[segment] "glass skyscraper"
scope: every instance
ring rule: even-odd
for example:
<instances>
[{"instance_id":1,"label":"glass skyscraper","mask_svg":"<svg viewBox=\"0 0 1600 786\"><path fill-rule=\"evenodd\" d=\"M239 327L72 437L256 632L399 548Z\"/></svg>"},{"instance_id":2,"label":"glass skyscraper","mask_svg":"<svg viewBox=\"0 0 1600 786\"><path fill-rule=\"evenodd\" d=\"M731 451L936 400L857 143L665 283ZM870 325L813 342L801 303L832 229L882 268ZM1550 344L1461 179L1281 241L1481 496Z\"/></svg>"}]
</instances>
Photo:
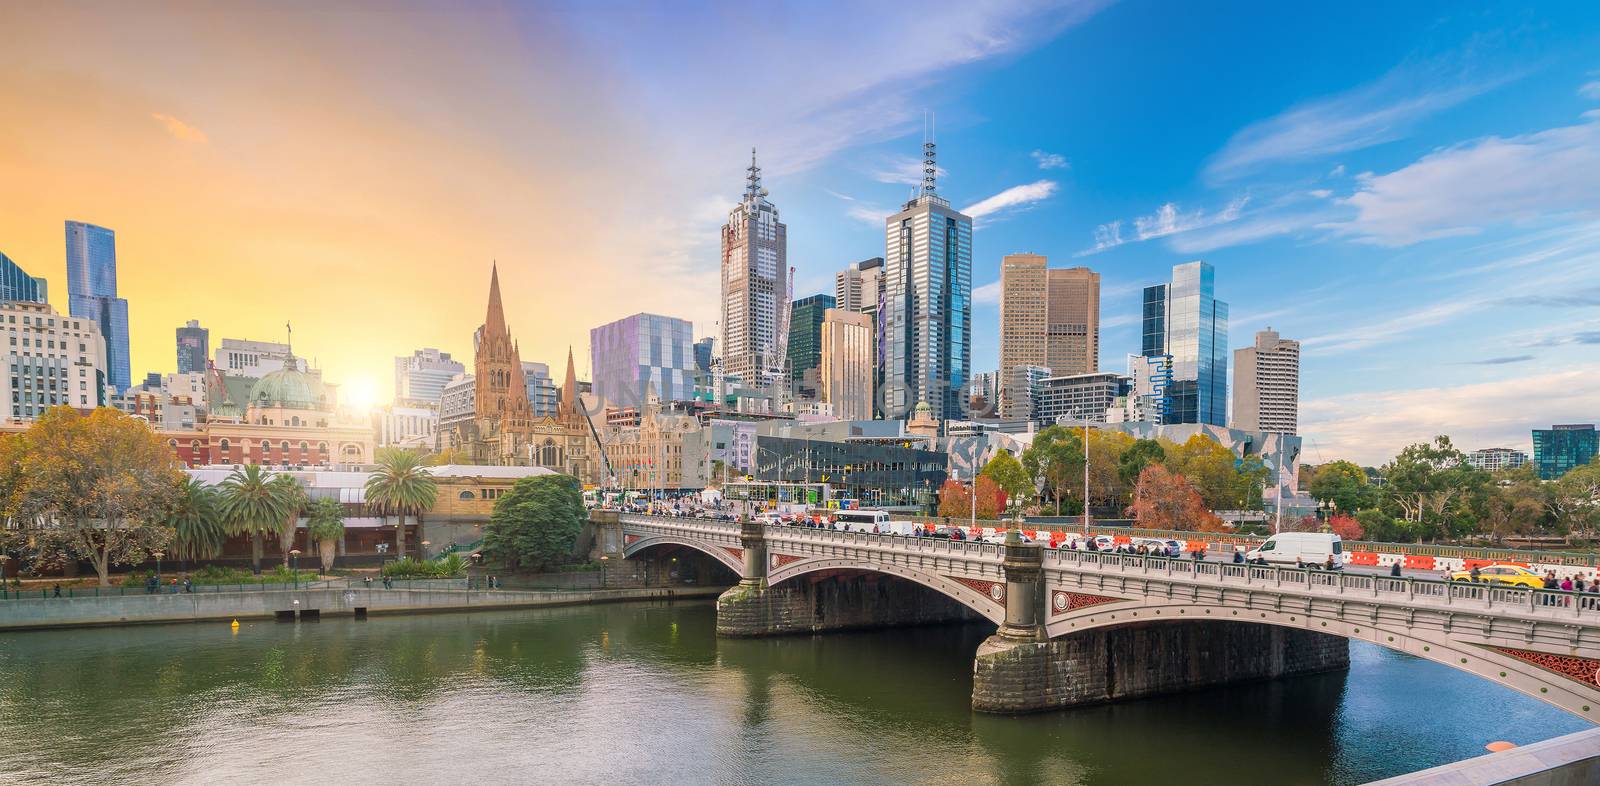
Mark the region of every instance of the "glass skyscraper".
<instances>
[{"instance_id":1,"label":"glass skyscraper","mask_svg":"<svg viewBox=\"0 0 1600 786\"><path fill-rule=\"evenodd\" d=\"M69 305L69 315L96 322L106 343L106 365L109 383L118 391L126 391L131 385L127 300L117 297L117 269L114 231L82 222L66 221L65 228Z\"/></svg>"},{"instance_id":2,"label":"glass skyscraper","mask_svg":"<svg viewBox=\"0 0 1600 786\"><path fill-rule=\"evenodd\" d=\"M643 312L590 330L593 391L603 402L603 406L644 408L648 390L653 388L662 401L685 401L693 399L695 370L692 322Z\"/></svg>"},{"instance_id":3,"label":"glass skyscraper","mask_svg":"<svg viewBox=\"0 0 1600 786\"><path fill-rule=\"evenodd\" d=\"M1541 480L1554 480L1576 467L1591 463L1600 452L1600 436L1594 424L1553 425L1550 429L1536 429L1532 431L1534 454L1533 459Z\"/></svg>"},{"instance_id":4,"label":"glass skyscraper","mask_svg":"<svg viewBox=\"0 0 1600 786\"><path fill-rule=\"evenodd\" d=\"M209 360L209 330L200 326L198 320L189 320L185 326L176 329L177 373L206 372Z\"/></svg>"},{"instance_id":5,"label":"glass skyscraper","mask_svg":"<svg viewBox=\"0 0 1600 786\"><path fill-rule=\"evenodd\" d=\"M1208 263L1197 261L1174 266L1171 283L1144 288L1141 350L1145 357L1169 357L1170 380L1158 406L1163 424L1200 423L1221 426L1227 426L1228 305L1214 297L1214 270Z\"/></svg>"},{"instance_id":6,"label":"glass skyscraper","mask_svg":"<svg viewBox=\"0 0 1600 786\"><path fill-rule=\"evenodd\" d=\"M791 306L791 318L787 343L787 357L791 384L805 397L816 398L820 383L821 341L822 325L827 310L835 306L836 301L834 295L816 294L793 302ZM806 374L812 372L809 379Z\"/></svg>"},{"instance_id":7,"label":"glass skyscraper","mask_svg":"<svg viewBox=\"0 0 1600 786\"><path fill-rule=\"evenodd\" d=\"M2 252L0 254L0 302L9 301L23 301L41 303L47 303L47 286L44 278L31 276Z\"/></svg>"}]
</instances>

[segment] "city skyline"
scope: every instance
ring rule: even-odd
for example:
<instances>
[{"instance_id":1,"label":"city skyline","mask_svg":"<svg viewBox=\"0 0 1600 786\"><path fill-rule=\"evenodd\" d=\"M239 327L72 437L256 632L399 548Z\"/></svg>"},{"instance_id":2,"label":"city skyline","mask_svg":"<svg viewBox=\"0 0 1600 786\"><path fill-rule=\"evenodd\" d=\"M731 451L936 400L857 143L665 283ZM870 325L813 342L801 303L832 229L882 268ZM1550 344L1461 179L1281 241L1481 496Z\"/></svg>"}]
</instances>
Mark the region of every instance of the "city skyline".
<instances>
[{"instance_id":1,"label":"city skyline","mask_svg":"<svg viewBox=\"0 0 1600 786\"><path fill-rule=\"evenodd\" d=\"M466 17L420 8L382 18L386 30L481 53L466 63L355 67L354 59L396 65L396 53L348 45L370 14L334 13L296 47L345 70L292 105L288 95L311 85L309 60L270 77L254 69L307 21L280 13L183 16L172 9L0 11L21 44L5 54L0 93L25 121L7 130L0 165L24 186L0 199L0 249L31 275L54 280L52 306L67 312L61 222L76 218L117 232L120 297L131 302L132 377L172 369L172 331L194 318L221 336L276 341L293 319L298 346L344 388L385 400L394 356L429 346L470 358L470 328L480 322L482 269L498 258L519 283L505 294L527 358L554 364L593 327L643 310L694 320L697 336L715 334L716 227L733 207L742 150L760 146L771 187L782 194L799 297L832 290L833 275L851 261L883 254L882 223L920 175L921 110L940 113L941 193L974 219L972 373L997 369L999 258L1031 250L1103 274L1101 369L1119 371L1122 356L1138 349L1138 292L1178 264L1203 258L1217 270L1217 297L1233 305L1230 353L1268 324L1303 344L1301 424L1308 460L1379 461L1405 444L1447 432L1463 447L1529 446L1528 429L1597 419L1584 380L1600 369L1593 277L1599 271L1600 87L1593 20L1534 15L1506 5L1458 16L1445 4L1353 12L1303 38L1286 33L1270 47L1191 8L1142 28L1137 3L1044 9L1004 4L939 10L934 53L888 66L842 50L870 43L862 32L831 42L797 19L785 41L840 55L814 75L787 69L775 74L808 115L747 96L713 116L766 114L705 130L705 105L664 106L648 94L666 83L711 84L712 64L692 47L738 23L719 19L674 45L650 37L650 13L604 30L595 18L515 9ZM543 66L570 73L631 41L597 72L615 88L590 97L536 76ZM534 122L529 90L564 117L588 110L584 141ZM1199 109L1216 92L1188 90L1188 79L1235 81L1237 102ZM1182 139L1157 137L1149 103L1189 118ZM1119 78L1042 84L1040 74L1092 66ZM451 97L430 113L413 106L470 79L482 97ZM1179 65L1203 47L1233 54L1192 75ZM570 270L585 270L604 297L572 298ZM620 181L633 214L622 231L609 219ZM143 62L132 40L164 42L172 56ZM376 71L393 71L414 95L376 88ZM887 11L836 9L826 17L859 16L866 31ZM511 149L523 127L540 131L536 154ZM667 165L635 143L648 136L675 155ZM253 35L232 60L218 55ZM674 53L659 75L642 70Z\"/></svg>"}]
</instances>

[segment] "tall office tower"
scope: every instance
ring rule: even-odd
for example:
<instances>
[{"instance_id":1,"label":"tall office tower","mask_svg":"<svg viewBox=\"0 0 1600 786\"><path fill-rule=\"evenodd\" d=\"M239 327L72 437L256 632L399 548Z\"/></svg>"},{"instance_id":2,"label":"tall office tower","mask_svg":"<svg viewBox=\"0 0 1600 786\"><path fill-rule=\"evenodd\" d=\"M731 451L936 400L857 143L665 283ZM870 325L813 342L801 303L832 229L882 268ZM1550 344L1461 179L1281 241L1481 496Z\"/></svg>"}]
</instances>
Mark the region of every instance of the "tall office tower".
<instances>
[{"instance_id":1,"label":"tall office tower","mask_svg":"<svg viewBox=\"0 0 1600 786\"><path fill-rule=\"evenodd\" d=\"M705 373L711 371L712 361L715 355L715 337L704 337L693 344L695 368L697 372Z\"/></svg>"},{"instance_id":2,"label":"tall office tower","mask_svg":"<svg viewBox=\"0 0 1600 786\"><path fill-rule=\"evenodd\" d=\"M753 150L744 197L721 230L721 251L722 337L720 350L724 373L736 376L750 387L767 387L780 374L784 358L778 355L778 333L783 321L783 311L789 304L786 253L786 226L780 222L777 208L767 200Z\"/></svg>"},{"instance_id":3,"label":"tall office tower","mask_svg":"<svg viewBox=\"0 0 1600 786\"><path fill-rule=\"evenodd\" d=\"M919 194L886 220L886 245L883 306L879 316L883 332L881 355L882 381L878 398L885 418L909 418L919 402L926 401L932 417L940 421L965 417L971 365L971 291L972 219L950 207L950 202L936 194L935 144L931 141L924 144L924 179Z\"/></svg>"},{"instance_id":4,"label":"tall office tower","mask_svg":"<svg viewBox=\"0 0 1600 786\"><path fill-rule=\"evenodd\" d=\"M835 295L836 307L842 310L875 314L877 310L885 260L881 257L876 257L854 263L836 274L836 288Z\"/></svg>"},{"instance_id":5,"label":"tall office tower","mask_svg":"<svg viewBox=\"0 0 1600 786\"><path fill-rule=\"evenodd\" d=\"M21 301L41 303L47 303L47 284L44 278L31 276L2 252L0 254L0 302L13 301Z\"/></svg>"},{"instance_id":6,"label":"tall office tower","mask_svg":"<svg viewBox=\"0 0 1600 786\"><path fill-rule=\"evenodd\" d=\"M1093 373L1098 367L1099 274L1087 268L1049 269L1047 258L1036 254L1013 254L1003 257L1001 271L1001 379L1009 379L1013 368L1024 365L1048 367L1059 376ZM1020 417L1019 412L1008 406L1002 392L1001 412L1004 417Z\"/></svg>"},{"instance_id":7,"label":"tall office tower","mask_svg":"<svg viewBox=\"0 0 1600 786\"><path fill-rule=\"evenodd\" d=\"M692 323L683 319L644 313L640 313L590 330L592 390L601 400L603 406L644 409L650 389L663 402L692 400L695 391Z\"/></svg>"},{"instance_id":8,"label":"tall office tower","mask_svg":"<svg viewBox=\"0 0 1600 786\"><path fill-rule=\"evenodd\" d=\"M826 311L835 307L835 299L832 295L818 294L795 301L791 304L791 314L787 348L787 354L791 388L801 397L814 400L817 396L820 383L821 332Z\"/></svg>"},{"instance_id":9,"label":"tall office tower","mask_svg":"<svg viewBox=\"0 0 1600 786\"><path fill-rule=\"evenodd\" d=\"M414 351L412 355L395 357L394 396L395 401L429 404L438 404L445 388L455 376L465 373L466 369L463 363L454 360L449 353L433 348L422 348Z\"/></svg>"},{"instance_id":10,"label":"tall office tower","mask_svg":"<svg viewBox=\"0 0 1600 786\"><path fill-rule=\"evenodd\" d=\"M1541 480L1555 480L1574 468L1590 463L1600 454L1600 441L1594 424L1557 424L1548 429L1532 429L1533 459Z\"/></svg>"},{"instance_id":11,"label":"tall office tower","mask_svg":"<svg viewBox=\"0 0 1600 786\"><path fill-rule=\"evenodd\" d=\"M1214 272L1210 265L1200 260L1174 266L1171 283L1144 288L1142 355L1149 358L1167 358L1166 369L1170 374L1159 407L1161 422L1165 424L1198 423L1225 426L1227 421L1228 305L1214 298Z\"/></svg>"},{"instance_id":12,"label":"tall office tower","mask_svg":"<svg viewBox=\"0 0 1600 786\"><path fill-rule=\"evenodd\" d=\"M872 364L873 320L866 314L831 307L825 311L820 334L820 400L831 406L833 416L843 420L867 420L872 418L874 373Z\"/></svg>"},{"instance_id":13,"label":"tall office tower","mask_svg":"<svg viewBox=\"0 0 1600 786\"><path fill-rule=\"evenodd\" d=\"M131 387L127 300L117 297L117 270L114 231L82 222L66 221L65 226L66 253L68 273L69 310L70 316L94 321L105 340L108 381L119 393Z\"/></svg>"},{"instance_id":14,"label":"tall office tower","mask_svg":"<svg viewBox=\"0 0 1600 786\"><path fill-rule=\"evenodd\" d=\"M1256 333L1254 346L1235 350L1233 428L1244 430L1292 434L1297 434L1300 352L1299 341L1282 339L1270 329Z\"/></svg>"},{"instance_id":15,"label":"tall office tower","mask_svg":"<svg viewBox=\"0 0 1600 786\"><path fill-rule=\"evenodd\" d=\"M522 368L532 412L535 417L555 417L558 413L558 408L560 401L560 391L554 382L547 364L540 362L522 361Z\"/></svg>"},{"instance_id":16,"label":"tall office tower","mask_svg":"<svg viewBox=\"0 0 1600 786\"><path fill-rule=\"evenodd\" d=\"M177 373L181 374L207 371L209 358L209 330L200 326L198 320L189 320L185 326L176 329Z\"/></svg>"}]
</instances>

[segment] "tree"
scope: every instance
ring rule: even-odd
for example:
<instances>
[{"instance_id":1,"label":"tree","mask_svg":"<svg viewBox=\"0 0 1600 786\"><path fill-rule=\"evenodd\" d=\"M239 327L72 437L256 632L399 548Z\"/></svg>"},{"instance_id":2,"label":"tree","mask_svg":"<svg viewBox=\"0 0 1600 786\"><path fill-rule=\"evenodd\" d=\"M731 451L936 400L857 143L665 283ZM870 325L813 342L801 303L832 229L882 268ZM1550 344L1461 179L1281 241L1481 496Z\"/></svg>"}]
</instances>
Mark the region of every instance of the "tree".
<instances>
[{"instance_id":1,"label":"tree","mask_svg":"<svg viewBox=\"0 0 1600 786\"><path fill-rule=\"evenodd\" d=\"M284 567L290 567L290 552L293 548L298 519L310 502L305 490L293 476L286 474L279 474L272 479L283 507L283 517L276 529Z\"/></svg>"},{"instance_id":2,"label":"tree","mask_svg":"<svg viewBox=\"0 0 1600 786\"><path fill-rule=\"evenodd\" d=\"M544 571L569 561L585 516L580 484L575 478L565 475L545 475L519 479L496 503L484 536L483 554L513 570Z\"/></svg>"},{"instance_id":3,"label":"tree","mask_svg":"<svg viewBox=\"0 0 1600 786\"><path fill-rule=\"evenodd\" d=\"M973 491L972 486L950 478L940 487L938 515L951 518L967 519L973 515L972 505ZM987 476L980 475L976 483L977 509L975 518L986 519L997 519L1005 507L1006 495L996 482Z\"/></svg>"},{"instance_id":4,"label":"tree","mask_svg":"<svg viewBox=\"0 0 1600 786\"><path fill-rule=\"evenodd\" d=\"M165 524L180 496L183 477L170 450L143 422L112 408L101 408L84 417L66 405L50 409L24 433L20 458L20 487L13 507L19 518L47 530L68 554L91 561L103 587L109 585L109 566L144 562L150 552L167 547L173 531Z\"/></svg>"},{"instance_id":5,"label":"tree","mask_svg":"<svg viewBox=\"0 0 1600 786\"><path fill-rule=\"evenodd\" d=\"M1546 494L1531 466L1507 472L1499 484L1493 487L1486 500L1484 515L1485 533L1497 544L1501 543L1505 538L1529 533L1535 530L1547 516Z\"/></svg>"},{"instance_id":6,"label":"tree","mask_svg":"<svg viewBox=\"0 0 1600 786\"><path fill-rule=\"evenodd\" d=\"M316 501L309 509L308 538L316 543L322 567L324 573L331 571L337 554L337 543L344 535L343 514L343 506L337 499L325 497Z\"/></svg>"},{"instance_id":7,"label":"tree","mask_svg":"<svg viewBox=\"0 0 1600 786\"><path fill-rule=\"evenodd\" d=\"M396 550L398 556L405 556L405 516L415 516L420 526L422 514L431 509L436 499L437 483L416 454L402 450L387 448L377 453L377 468L365 485L367 503L376 507L382 515L396 515L399 519L396 526Z\"/></svg>"},{"instance_id":8,"label":"tree","mask_svg":"<svg viewBox=\"0 0 1600 786\"><path fill-rule=\"evenodd\" d=\"M953 518L967 518L971 510L971 496L966 485L955 479L951 478L944 482L939 490L939 499L938 516Z\"/></svg>"},{"instance_id":9,"label":"tree","mask_svg":"<svg viewBox=\"0 0 1600 786\"><path fill-rule=\"evenodd\" d=\"M1090 483L1089 495L1094 504L1114 507L1119 510L1125 508L1130 500L1129 494L1133 486L1133 482L1124 482L1121 471L1121 459L1134 443L1132 436L1122 432L1099 429L1091 429L1089 433L1089 457L1088 471Z\"/></svg>"},{"instance_id":10,"label":"tree","mask_svg":"<svg viewBox=\"0 0 1600 786\"><path fill-rule=\"evenodd\" d=\"M1339 513L1329 517L1327 521L1328 528L1343 540L1362 540L1364 533L1363 528L1356 517L1347 513Z\"/></svg>"},{"instance_id":11,"label":"tree","mask_svg":"<svg viewBox=\"0 0 1600 786\"><path fill-rule=\"evenodd\" d=\"M1072 489L1074 482L1080 479L1083 467L1083 444L1076 434L1061 426L1052 425L1037 433L1031 445L1024 450L1021 463L1026 473L1035 483L1050 489L1056 505L1056 513L1060 516L1062 498Z\"/></svg>"},{"instance_id":12,"label":"tree","mask_svg":"<svg viewBox=\"0 0 1600 786\"><path fill-rule=\"evenodd\" d=\"M1118 469L1120 477L1125 487L1132 488L1138 481L1145 467L1153 463L1161 463L1165 461L1166 451L1159 440L1149 439L1137 439L1118 458Z\"/></svg>"},{"instance_id":13,"label":"tree","mask_svg":"<svg viewBox=\"0 0 1600 786\"><path fill-rule=\"evenodd\" d=\"M1172 530L1197 530L1205 532L1219 532L1225 529L1222 521L1207 508L1200 494L1182 475L1172 473L1160 464L1151 464L1141 473L1136 487L1135 501L1129 510L1139 527Z\"/></svg>"},{"instance_id":14,"label":"tree","mask_svg":"<svg viewBox=\"0 0 1600 786\"><path fill-rule=\"evenodd\" d=\"M1001 449L989 460L981 471L979 476L989 478L1010 498L1020 502L1032 496L1036 488L1022 464L1007 450Z\"/></svg>"},{"instance_id":15,"label":"tree","mask_svg":"<svg viewBox=\"0 0 1600 786\"><path fill-rule=\"evenodd\" d=\"M1257 458L1237 459L1232 451L1208 435L1195 434L1183 443L1166 450L1166 465L1171 472L1184 476L1200 493L1207 506L1214 510L1232 510L1259 509L1261 502L1261 490L1269 473Z\"/></svg>"},{"instance_id":16,"label":"tree","mask_svg":"<svg viewBox=\"0 0 1600 786\"><path fill-rule=\"evenodd\" d=\"M1452 537L1468 530L1482 506L1490 484L1489 474L1466 464L1464 454L1453 447L1448 436L1439 436L1431 443L1420 443L1405 447L1382 471L1385 478L1384 503L1391 515L1398 513L1419 541L1429 536Z\"/></svg>"},{"instance_id":17,"label":"tree","mask_svg":"<svg viewBox=\"0 0 1600 786\"><path fill-rule=\"evenodd\" d=\"M1587 464L1573 468L1548 485L1548 492L1545 504L1557 527L1572 535L1589 538L1600 526L1600 457Z\"/></svg>"},{"instance_id":18,"label":"tree","mask_svg":"<svg viewBox=\"0 0 1600 786\"><path fill-rule=\"evenodd\" d=\"M247 534L251 540L253 571L259 575L263 553L263 538L266 533L277 531L285 515L285 502L281 496L281 489L272 484L271 475L258 465L251 464L235 469L221 484L221 509L225 524L230 534Z\"/></svg>"},{"instance_id":19,"label":"tree","mask_svg":"<svg viewBox=\"0 0 1600 786\"><path fill-rule=\"evenodd\" d=\"M424 461L425 466L470 465L474 463L469 453L460 447L449 447L427 456Z\"/></svg>"},{"instance_id":20,"label":"tree","mask_svg":"<svg viewBox=\"0 0 1600 786\"><path fill-rule=\"evenodd\" d=\"M1379 509L1373 508L1357 512L1356 518L1363 531L1364 538L1374 541L1385 542L1396 542L1413 539L1404 521L1393 517Z\"/></svg>"},{"instance_id":21,"label":"tree","mask_svg":"<svg viewBox=\"0 0 1600 786\"><path fill-rule=\"evenodd\" d=\"M1336 460L1318 467L1312 476L1309 490L1312 497L1322 501L1334 502L1339 510L1354 512L1371 506L1372 500L1366 473L1360 466L1346 460Z\"/></svg>"},{"instance_id":22,"label":"tree","mask_svg":"<svg viewBox=\"0 0 1600 786\"><path fill-rule=\"evenodd\" d=\"M213 558L221 554L228 535L221 513L217 493L193 477L184 480L167 522L175 531L171 555L180 560L201 560Z\"/></svg>"}]
</instances>

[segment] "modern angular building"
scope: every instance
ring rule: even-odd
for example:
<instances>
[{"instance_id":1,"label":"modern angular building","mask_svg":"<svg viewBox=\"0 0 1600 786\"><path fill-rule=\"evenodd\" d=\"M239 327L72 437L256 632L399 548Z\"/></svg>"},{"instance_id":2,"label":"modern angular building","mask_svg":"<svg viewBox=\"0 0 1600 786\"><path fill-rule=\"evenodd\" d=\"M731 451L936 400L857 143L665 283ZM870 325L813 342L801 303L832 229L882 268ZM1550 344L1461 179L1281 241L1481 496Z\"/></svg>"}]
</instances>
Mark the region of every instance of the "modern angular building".
<instances>
[{"instance_id":1,"label":"modern angular building","mask_svg":"<svg viewBox=\"0 0 1600 786\"><path fill-rule=\"evenodd\" d=\"M908 419L919 402L926 401L935 421L965 418L971 369L972 220L936 193L935 145L930 141L924 145L924 180L919 194L886 220L886 250L883 281L883 305L879 317L883 332L880 362L882 374L878 400L886 419Z\"/></svg>"},{"instance_id":2,"label":"modern angular building","mask_svg":"<svg viewBox=\"0 0 1600 786\"><path fill-rule=\"evenodd\" d=\"M453 378L466 372L464 364L453 359L449 353L433 348L423 348L414 351L411 356L397 356L394 360L394 397L396 401L437 405L445 388Z\"/></svg>"},{"instance_id":3,"label":"modern angular building","mask_svg":"<svg viewBox=\"0 0 1600 786\"><path fill-rule=\"evenodd\" d=\"M832 295L817 294L792 302L787 347L787 364L789 369L791 389L801 398L814 400L817 396L820 383L821 333L826 312L835 307L835 299Z\"/></svg>"},{"instance_id":4,"label":"modern angular building","mask_svg":"<svg viewBox=\"0 0 1600 786\"><path fill-rule=\"evenodd\" d=\"M177 370L180 374L205 372L209 364L209 330L200 326L198 320L189 320L185 326L177 328L175 335Z\"/></svg>"},{"instance_id":5,"label":"modern angular building","mask_svg":"<svg viewBox=\"0 0 1600 786\"><path fill-rule=\"evenodd\" d=\"M0 252L0 302L13 301L23 301L41 303L47 303L47 283L44 278L31 276L7 256Z\"/></svg>"},{"instance_id":6,"label":"modern angular building","mask_svg":"<svg viewBox=\"0 0 1600 786\"><path fill-rule=\"evenodd\" d=\"M1241 430L1293 434L1297 433L1300 355L1299 341L1283 339L1271 328L1256 333L1254 345L1235 350L1233 413L1233 427Z\"/></svg>"},{"instance_id":7,"label":"modern angular building","mask_svg":"<svg viewBox=\"0 0 1600 786\"><path fill-rule=\"evenodd\" d=\"M1541 480L1554 480L1576 467L1590 463L1600 451L1600 442L1594 424L1553 425L1550 429L1536 429L1532 430L1533 458Z\"/></svg>"},{"instance_id":8,"label":"modern angular building","mask_svg":"<svg viewBox=\"0 0 1600 786\"><path fill-rule=\"evenodd\" d=\"M593 391L605 407L643 409L649 388L664 402L683 401L693 399L695 377L692 323L684 319L641 313L592 329L590 335Z\"/></svg>"},{"instance_id":9,"label":"modern angular building","mask_svg":"<svg viewBox=\"0 0 1600 786\"><path fill-rule=\"evenodd\" d=\"M761 185L760 172L753 149L746 191L740 204L732 210L721 232L721 355L724 374L736 376L749 387L768 387L781 374L784 358L778 355L778 333L783 323L783 311L789 304L786 229L775 206L766 199L767 191ZM672 396L663 393L663 399L671 400ZM629 405L642 404L642 399Z\"/></svg>"},{"instance_id":10,"label":"modern angular building","mask_svg":"<svg viewBox=\"0 0 1600 786\"><path fill-rule=\"evenodd\" d=\"M117 269L115 234L112 230L83 222L66 221L65 234L70 316L95 322L106 343L106 367L110 384L119 392L131 387L129 348L128 302L117 296Z\"/></svg>"},{"instance_id":11,"label":"modern angular building","mask_svg":"<svg viewBox=\"0 0 1600 786\"><path fill-rule=\"evenodd\" d=\"M1227 422L1228 330L1228 305L1214 297L1214 269L1202 260L1174 266L1171 283L1144 288L1143 299L1141 354L1148 358L1168 358L1170 372L1160 409L1163 424L1199 423L1226 427Z\"/></svg>"},{"instance_id":12,"label":"modern angular building","mask_svg":"<svg viewBox=\"0 0 1600 786\"><path fill-rule=\"evenodd\" d=\"M1001 269L1001 318L1000 371L1001 379L1009 379L1012 368L1024 365L1045 367L1062 376L1092 373L1098 370L1100 275L1087 268L1049 269L1047 257L1035 254L1012 254L1003 258ZM1007 411L1002 398L1002 413Z\"/></svg>"},{"instance_id":13,"label":"modern angular building","mask_svg":"<svg viewBox=\"0 0 1600 786\"><path fill-rule=\"evenodd\" d=\"M1041 382L1035 395L1033 419L1039 426L1053 425L1058 418L1064 417L1072 420L1102 423L1107 422L1107 413L1119 399L1129 395L1131 383L1128 377L1112 372L1095 372L1097 373L1049 377Z\"/></svg>"}]
</instances>

